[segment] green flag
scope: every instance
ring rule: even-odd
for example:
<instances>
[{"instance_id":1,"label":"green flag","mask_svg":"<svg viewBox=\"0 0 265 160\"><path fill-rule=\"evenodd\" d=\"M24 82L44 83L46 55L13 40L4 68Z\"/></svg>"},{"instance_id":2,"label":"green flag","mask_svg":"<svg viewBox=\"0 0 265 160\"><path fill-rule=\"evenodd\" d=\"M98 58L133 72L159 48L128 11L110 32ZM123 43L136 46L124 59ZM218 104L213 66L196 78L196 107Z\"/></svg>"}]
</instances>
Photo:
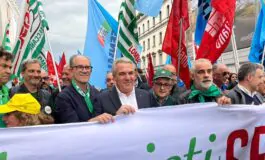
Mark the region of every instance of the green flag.
<instances>
[{"instance_id":1,"label":"green flag","mask_svg":"<svg viewBox=\"0 0 265 160\"><path fill-rule=\"evenodd\" d=\"M48 24L45 17L43 10L41 1L37 0L32 0L28 1L23 1L26 3L25 7L24 14L22 14L23 18L22 23L17 42L13 51L14 57L12 68L13 66L12 71L13 75L20 76L20 67L22 62L27 59L32 58L38 58L39 55L44 46L46 40L45 37L45 29L48 29Z\"/></svg>"},{"instance_id":2,"label":"green flag","mask_svg":"<svg viewBox=\"0 0 265 160\"><path fill-rule=\"evenodd\" d=\"M124 56L128 58L132 61L136 63L136 64L140 62L140 50L138 38L137 27L137 21L136 12L134 6L135 1L133 0L125 0L121 5L119 15L119 28L118 43L118 47Z\"/></svg>"},{"instance_id":3,"label":"green flag","mask_svg":"<svg viewBox=\"0 0 265 160\"><path fill-rule=\"evenodd\" d=\"M12 52L11 46L10 35L10 22L6 25L4 37L2 42L2 46L6 51L11 52Z\"/></svg>"}]
</instances>

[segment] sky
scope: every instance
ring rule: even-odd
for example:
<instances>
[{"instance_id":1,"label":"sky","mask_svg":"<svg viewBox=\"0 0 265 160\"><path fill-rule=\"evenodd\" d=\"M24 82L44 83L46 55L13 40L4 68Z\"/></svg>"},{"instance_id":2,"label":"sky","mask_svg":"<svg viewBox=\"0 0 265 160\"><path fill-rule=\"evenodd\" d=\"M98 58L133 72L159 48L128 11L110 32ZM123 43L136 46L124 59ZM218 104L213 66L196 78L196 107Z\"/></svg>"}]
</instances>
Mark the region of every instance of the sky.
<instances>
[{"instance_id":1,"label":"sky","mask_svg":"<svg viewBox=\"0 0 265 160\"><path fill-rule=\"evenodd\" d=\"M68 60L71 55L78 53L77 52L78 48L82 52L83 52L85 41L87 26L88 2L88 0L43 0L43 6L50 29L48 32L48 38L53 52L56 60L64 51ZM105 9L116 19L118 15L120 4L122 0L98 0ZM49 48L49 45L46 45L46 48Z\"/></svg>"}]
</instances>

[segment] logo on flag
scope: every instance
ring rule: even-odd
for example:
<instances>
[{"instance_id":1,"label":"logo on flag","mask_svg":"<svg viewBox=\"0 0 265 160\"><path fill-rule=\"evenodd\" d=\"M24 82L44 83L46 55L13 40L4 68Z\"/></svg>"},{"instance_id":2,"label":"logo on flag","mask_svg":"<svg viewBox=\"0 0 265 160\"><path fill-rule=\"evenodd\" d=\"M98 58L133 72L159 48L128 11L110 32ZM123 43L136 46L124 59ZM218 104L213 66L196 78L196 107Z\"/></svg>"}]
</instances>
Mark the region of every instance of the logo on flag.
<instances>
[{"instance_id":1,"label":"logo on flag","mask_svg":"<svg viewBox=\"0 0 265 160\"><path fill-rule=\"evenodd\" d=\"M103 48L105 45L105 40L108 35L111 31L112 30L107 21L104 21L100 28L98 32L98 38L99 42Z\"/></svg>"}]
</instances>

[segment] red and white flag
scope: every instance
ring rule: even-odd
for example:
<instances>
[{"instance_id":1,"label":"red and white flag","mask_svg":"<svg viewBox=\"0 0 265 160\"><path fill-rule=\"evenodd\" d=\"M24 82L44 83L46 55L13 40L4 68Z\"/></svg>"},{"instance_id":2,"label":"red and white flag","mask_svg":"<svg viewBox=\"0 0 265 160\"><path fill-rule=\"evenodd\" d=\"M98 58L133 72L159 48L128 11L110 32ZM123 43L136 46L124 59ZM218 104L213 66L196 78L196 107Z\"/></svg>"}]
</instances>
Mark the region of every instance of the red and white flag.
<instances>
[{"instance_id":1,"label":"red and white flag","mask_svg":"<svg viewBox=\"0 0 265 160\"><path fill-rule=\"evenodd\" d=\"M236 0L212 0L211 5L212 3L212 8L213 8L207 23L203 37L197 54L196 59L204 58L208 59L213 63L217 62L216 61L220 56L229 44L232 32L232 28L234 23L234 19L236 4Z\"/></svg>"},{"instance_id":2,"label":"red and white flag","mask_svg":"<svg viewBox=\"0 0 265 160\"><path fill-rule=\"evenodd\" d=\"M163 42L162 51L166 53L171 56L172 60L172 63L176 68L178 71L178 57L179 51L178 53L179 47L179 43L180 33L182 32L180 59L180 79L182 79L188 89L190 85L190 80L188 62L186 46L185 41L185 31L189 28L190 24L189 23L188 4L188 0L174 0L171 11L164 40ZM182 30L180 30L180 21L182 18Z\"/></svg>"}]
</instances>

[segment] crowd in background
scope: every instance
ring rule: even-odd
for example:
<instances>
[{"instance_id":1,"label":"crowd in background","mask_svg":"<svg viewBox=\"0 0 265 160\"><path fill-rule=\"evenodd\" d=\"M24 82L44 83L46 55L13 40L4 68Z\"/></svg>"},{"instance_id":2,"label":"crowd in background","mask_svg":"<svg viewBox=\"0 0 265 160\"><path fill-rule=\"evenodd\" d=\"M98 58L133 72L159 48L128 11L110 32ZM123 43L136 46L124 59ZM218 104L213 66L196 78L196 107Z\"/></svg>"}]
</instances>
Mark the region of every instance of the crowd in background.
<instances>
[{"instance_id":1,"label":"crowd in background","mask_svg":"<svg viewBox=\"0 0 265 160\"><path fill-rule=\"evenodd\" d=\"M75 55L70 58L69 64L65 65L62 74L61 81L62 91L53 85L51 79L46 71L42 70L40 62L35 59L29 59L23 62L21 68L21 74L23 81L18 83L14 80L12 88L8 88L6 83L10 81L12 62L12 54L0 48L0 87L1 105L5 105L15 95L19 93L29 93L37 100L40 105L39 113L34 114L20 110L10 111L0 115L0 127L10 127L34 125L47 124L54 124L80 122L95 122L106 123L115 121L113 116L124 114L132 114L138 110L144 108L150 108L192 103L216 102L221 105L234 104L246 104L259 105L264 103L265 97L265 84L264 69L262 65L251 63L245 63L241 65L237 73L231 73L226 64L216 64L212 65L210 61L206 59L199 59L194 62L190 71L191 82L190 89L187 89L184 84L177 75L176 68L170 64L164 66L156 70L153 78L152 85L148 84L145 75L141 69L137 69L135 64L126 58L120 58L115 60L111 72L106 73L106 88L99 90L89 83L90 75L93 74L93 64L88 57L80 55Z\"/></svg>"}]
</instances>

